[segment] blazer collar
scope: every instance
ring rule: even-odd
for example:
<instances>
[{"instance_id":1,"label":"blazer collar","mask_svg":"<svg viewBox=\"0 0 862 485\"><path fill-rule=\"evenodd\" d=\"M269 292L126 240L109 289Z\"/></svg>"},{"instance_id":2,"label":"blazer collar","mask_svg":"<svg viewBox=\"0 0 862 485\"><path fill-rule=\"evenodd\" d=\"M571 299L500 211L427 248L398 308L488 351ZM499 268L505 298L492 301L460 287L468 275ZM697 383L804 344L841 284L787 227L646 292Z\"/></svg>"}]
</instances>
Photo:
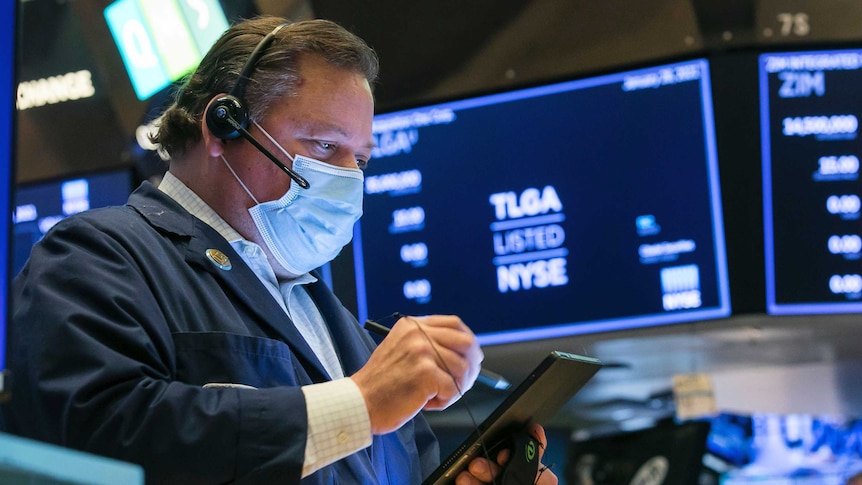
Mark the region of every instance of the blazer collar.
<instances>
[{"instance_id":1,"label":"blazer collar","mask_svg":"<svg viewBox=\"0 0 862 485\"><path fill-rule=\"evenodd\" d=\"M293 323L272 297L254 273L220 234L185 210L180 205L149 182L145 182L129 197L129 205L136 209L150 224L159 230L187 240L185 251L185 259L188 264L202 268L220 282L229 298L233 298L236 305L244 305L250 314L256 315L259 324L263 331L285 342L304 363L304 367L315 382L330 380L322 365ZM230 262L229 270L216 264L212 256L212 249L227 257Z\"/></svg>"}]
</instances>

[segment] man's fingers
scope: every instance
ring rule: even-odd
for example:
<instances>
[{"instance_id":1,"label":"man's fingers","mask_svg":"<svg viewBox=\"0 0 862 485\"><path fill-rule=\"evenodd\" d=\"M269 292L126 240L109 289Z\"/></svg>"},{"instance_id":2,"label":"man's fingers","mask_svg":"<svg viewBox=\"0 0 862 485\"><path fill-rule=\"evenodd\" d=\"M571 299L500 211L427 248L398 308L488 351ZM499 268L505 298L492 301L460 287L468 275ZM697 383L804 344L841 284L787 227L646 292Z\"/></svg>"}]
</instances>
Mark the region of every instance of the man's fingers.
<instances>
[{"instance_id":1,"label":"man's fingers","mask_svg":"<svg viewBox=\"0 0 862 485\"><path fill-rule=\"evenodd\" d=\"M458 317L450 316L414 317L403 317L404 322L398 321L403 324L411 322L439 347L447 348L473 360L477 359L481 362L483 355L473 333Z\"/></svg>"},{"instance_id":2,"label":"man's fingers","mask_svg":"<svg viewBox=\"0 0 862 485\"><path fill-rule=\"evenodd\" d=\"M544 429L541 425L535 424L530 424L527 431L530 436L531 436L538 442L539 454L539 460L541 461L547 447L547 437Z\"/></svg>"},{"instance_id":3,"label":"man's fingers","mask_svg":"<svg viewBox=\"0 0 862 485\"><path fill-rule=\"evenodd\" d=\"M501 469L497 464L490 462L484 458L476 458L469 464L468 469L460 473L456 480L456 485L467 485L474 484L491 483L499 473Z\"/></svg>"}]
</instances>

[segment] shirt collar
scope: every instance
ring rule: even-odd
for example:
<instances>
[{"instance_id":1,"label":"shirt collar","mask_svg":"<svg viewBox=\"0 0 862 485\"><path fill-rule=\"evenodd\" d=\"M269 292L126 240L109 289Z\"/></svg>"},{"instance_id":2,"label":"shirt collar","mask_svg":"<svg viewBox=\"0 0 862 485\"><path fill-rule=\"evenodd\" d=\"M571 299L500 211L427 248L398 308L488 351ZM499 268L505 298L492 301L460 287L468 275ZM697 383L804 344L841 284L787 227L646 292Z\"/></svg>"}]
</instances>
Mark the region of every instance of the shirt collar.
<instances>
[{"instance_id":1,"label":"shirt collar","mask_svg":"<svg viewBox=\"0 0 862 485\"><path fill-rule=\"evenodd\" d=\"M173 199L187 211L214 229L229 242L243 259L261 279L277 287L279 284L265 255L258 245L244 238L195 193L168 170L157 188ZM290 280L294 284L305 284L314 282L318 279L309 273L306 273Z\"/></svg>"},{"instance_id":2,"label":"shirt collar","mask_svg":"<svg viewBox=\"0 0 862 485\"><path fill-rule=\"evenodd\" d=\"M168 170L165 174L158 188L164 193L174 200L190 213L213 228L229 242L245 239L234 229L194 192Z\"/></svg>"}]
</instances>

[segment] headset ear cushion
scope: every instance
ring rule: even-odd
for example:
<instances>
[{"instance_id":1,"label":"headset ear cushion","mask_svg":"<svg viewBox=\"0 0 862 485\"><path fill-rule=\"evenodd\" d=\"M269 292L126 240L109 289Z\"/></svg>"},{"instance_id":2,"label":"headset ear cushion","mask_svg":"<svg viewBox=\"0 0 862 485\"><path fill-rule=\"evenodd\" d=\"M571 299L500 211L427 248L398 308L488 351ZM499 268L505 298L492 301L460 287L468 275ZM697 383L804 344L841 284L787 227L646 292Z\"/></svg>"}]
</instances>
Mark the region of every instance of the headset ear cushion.
<instances>
[{"instance_id":1,"label":"headset ear cushion","mask_svg":"<svg viewBox=\"0 0 862 485\"><path fill-rule=\"evenodd\" d=\"M232 124L227 119L232 119L244 128L248 128L248 112L241 101L236 96L226 95L217 99L211 103L205 115L207 127L211 131L213 135L221 139L231 139L236 138L241 135Z\"/></svg>"}]
</instances>

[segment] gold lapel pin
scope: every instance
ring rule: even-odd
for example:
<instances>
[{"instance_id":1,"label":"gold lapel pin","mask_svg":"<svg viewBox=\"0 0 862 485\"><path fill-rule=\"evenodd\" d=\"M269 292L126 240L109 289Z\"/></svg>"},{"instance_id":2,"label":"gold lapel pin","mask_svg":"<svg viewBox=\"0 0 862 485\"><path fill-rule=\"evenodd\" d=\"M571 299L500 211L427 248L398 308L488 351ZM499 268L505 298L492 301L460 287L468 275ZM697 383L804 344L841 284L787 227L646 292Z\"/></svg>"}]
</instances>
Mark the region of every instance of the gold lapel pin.
<instances>
[{"instance_id":1,"label":"gold lapel pin","mask_svg":"<svg viewBox=\"0 0 862 485\"><path fill-rule=\"evenodd\" d=\"M232 266L229 257L219 250L215 249L206 249L206 255L215 265L221 269L226 271L231 270Z\"/></svg>"}]
</instances>

